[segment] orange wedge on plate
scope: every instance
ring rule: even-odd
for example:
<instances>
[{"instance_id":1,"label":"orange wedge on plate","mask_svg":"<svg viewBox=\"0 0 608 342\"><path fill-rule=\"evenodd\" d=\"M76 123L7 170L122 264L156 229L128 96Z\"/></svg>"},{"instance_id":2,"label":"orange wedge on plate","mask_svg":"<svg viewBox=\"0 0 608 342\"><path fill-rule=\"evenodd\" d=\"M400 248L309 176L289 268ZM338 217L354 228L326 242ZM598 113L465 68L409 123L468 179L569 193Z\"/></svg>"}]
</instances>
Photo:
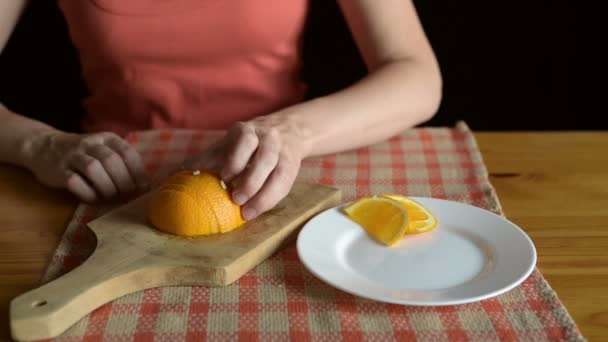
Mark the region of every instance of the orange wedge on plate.
<instances>
[{"instance_id":1,"label":"orange wedge on plate","mask_svg":"<svg viewBox=\"0 0 608 342\"><path fill-rule=\"evenodd\" d=\"M437 219L428 209L418 202L408 197L397 194L384 194L380 197L389 198L401 204L406 210L408 214L409 228L406 234L415 234L427 232L433 229L437 226Z\"/></svg>"},{"instance_id":2,"label":"orange wedge on plate","mask_svg":"<svg viewBox=\"0 0 608 342\"><path fill-rule=\"evenodd\" d=\"M389 197L371 196L365 196L353 202L344 208L344 212L353 220L363 227L366 232L373 238L386 245L391 246L401 239L408 230L408 214L405 208L397 201Z\"/></svg>"}]
</instances>

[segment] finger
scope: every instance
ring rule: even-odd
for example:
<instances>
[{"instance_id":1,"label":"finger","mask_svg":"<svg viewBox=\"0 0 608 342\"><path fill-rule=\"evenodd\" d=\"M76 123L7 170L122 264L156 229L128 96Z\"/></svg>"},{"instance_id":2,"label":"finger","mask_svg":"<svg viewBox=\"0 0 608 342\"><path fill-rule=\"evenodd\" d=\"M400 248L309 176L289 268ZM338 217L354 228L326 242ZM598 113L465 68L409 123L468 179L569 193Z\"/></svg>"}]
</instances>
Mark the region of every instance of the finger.
<instances>
[{"instance_id":1,"label":"finger","mask_svg":"<svg viewBox=\"0 0 608 342\"><path fill-rule=\"evenodd\" d=\"M114 185L120 194L127 194L133 192L135 189L135 184L131 177L126 165L122 158L113 150L107 146L99 144L88 148L86 152L95 159L99 160L110 177Z\"/></svg>"},{"instance_id":2,"label":"finger","mask_svg":"<svg viewBox=\"0 0 608 342\"><path fill-rule=\"evenodd\" d=\"M246 203L251 198L260 190L271 173L277 165L279 158L279 154L278 137L272 134L264 136L258 148L252 161L251 161L242 177L239 177L239 183L237 188L233 194L233 199L237 204L242 205Z\"/></svg>"},{"instance_id":3,"label":"finger","mask_svg":"<svg viewBox=\"0 0 608 342\"><path fill-rule=\"evenodd\" d=\"M84 180L80 175L70 170L66 170L66 187L69 191L75 195L82 201L88 203L92 203L97 201L97 196L94 189L88 184Z\"/></svg>"},{"instance_id":4,"label":"finger","mask_svg":"<svg viewBox=\"0 0 608 342\"><path fill-rule=\"evenodd\" d=\"M246 124L240 123L237 127L232 130L227 138L230 139L230 144L227 153L225 162L221 171L221 178L225 181L229 181L241 173L246 167L252 156L258 147L259 141L254 129L250 126Z\"/></svg>"},{"instance_id":5,"label":"finger","mask_svg":"<svg viewBox=\"0 0 608 342\"><path fill-rule=\"evenodd\" d=\"M101 163L100 161L84 153L78 153L71 157L68 164L71 169L79 173L85 178L85 180L92 184L97 192L101 194L106 198L110 198L116 195L117 190L113 182Z\"/></svg>"},{"instance_id":6,"label":"finger","mask_svg":"<svg viewBox=\"0 0 608 342\"><path fill-rule=\"evenodd\" d=\"M254 218L260 214L269 210L273 207L288 194L296 178L299 165L294 165L287 162L280 162L268 178L261 190L252 198L247 203L242 209L242 214L245 219L250 220Z\"/></svg>"},{"instance_id":7,"label":"finger","mask_svg":"<svg viewBox=\"0 0 608 342\"><path fill-rule=\"evenodd\" d=\"M146 190L149 186L149 178L146 173L140 153L131 145L125 141L119 138L109 139L105 144L121 156L126 165L127 168L132 179L140 190Z\"/></svg>"}]
</instances>

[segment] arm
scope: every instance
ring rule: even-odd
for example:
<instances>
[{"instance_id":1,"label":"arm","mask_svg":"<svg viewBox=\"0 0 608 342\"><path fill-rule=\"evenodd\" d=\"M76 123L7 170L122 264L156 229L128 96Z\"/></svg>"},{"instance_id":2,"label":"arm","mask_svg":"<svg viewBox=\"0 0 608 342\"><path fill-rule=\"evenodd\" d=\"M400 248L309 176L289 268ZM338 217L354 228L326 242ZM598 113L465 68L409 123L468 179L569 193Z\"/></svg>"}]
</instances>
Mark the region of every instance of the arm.
<instances>
[{"instance_id":1,"label":"arm","mask_svg":"<svg viewBox=\"0 0 608 342\"><path fill-rule=\"evenodd\" d=\"M411 0L341 0L340 5L371 73L361 81L337 93L293 106L269 115L257 118L249 122L236 124L220 142L202 154L187 162L185 166L191 168L216 168L221 170L221 177L227 181L238 177L238 185L232 195L235 202L244 205L242 211L245 218L250 219L271 208L288 193L299 171L301 160L307 157L336 152L367 145L389 137L430 118L436 112L441 96L441 79L439 69L433 53L424 33Z\"/></svg>"},{"instance_id":2,"label":"arm","mask_svg":"<svg viewBox=\"0 0 608 342\"><path fill-rule=\"evenodd\" d=\"M84 201L90 202L103 198L109 198L119 194L127 194L138 188L142 189L146 188L144 171L139 154L127 143L119 137L110 133L103 133L87 135L69 134L55 129L45 124L14 113L0 103L0 162L9 163L27 168L32 171L41 182L51 187L66 188ZM27 3L27 0L0 0L0 53L1 53Z\"/></svg>"},{"instance_id":3,"label":"arm","mask_svg":"<svg viewBox=\"0 0 608 342\"><path fill-rule=\"evenodd\" d=\"M55 131L52 127L40 122L32 120L14 113L0 103L0 130L0 162L5 162L25 167L25 149L28 139L34 136L47 132ZM5 0L0 2L0 52L1 54L21 15L28 4L28 0Z\"/></svg>"},{"instance_id":4,"label":"arm","mask_svg":"<svg viewBox=\"0 0 608 342\"><path fill-rule=\"evenodd\" d=\"M29 0L3 0L0 4L0 53L2 52L9 38L26 6Z\"/></svg>"},{"instance_id":5,"label":"arm","mask_svg":"<svg viewBox=\"0 0 608 342\"><path fill-rule=\"evenodd\" d=\"M0 103L0 122L3 122L0 126L0 162L8 163L23 167L27 167L27 154L32 138L39 135L52 132L58 132L57 130L43 123L21 116L10 111Z\"/></svg>"},{"instance_id":6,"label":"arm","mask_svg":"<svg viewBox=\"0 0 608 342\"><path fill-rule=\"evenodd\" d=\"M136 150L120 137L112 133L80 134L72 134L60 131L43 123L13 113L0 104L0 162L9 163L29 169L41 183L54 188L66 188L84 202L93 202L103 199L110 199L118 195L129 195L135 191L147 190L147 181L140 155Z\"/></svg>"},{"instance_id":7,"label":"arm","mask_svg":"<svg viewBox=\"0 0 608 342\"><path fill-rule=\"evenodd\" d=\"M23 144L23 138L42 130L50 130L51 128L43 124L17 115L11 112L4 106L0 102L0 120L3 124L0 127L0 162L7 162L23 166L23 159L20 152ZM8 40L28 2L27 0L5 0L0 3L0 52L1 54Z\"/></svg>"},{"instance_id":8,"label":"arm","mask_svg":"<svg viewBox=\"0 0 608 342\"><path fill-rule=\"evenodd\" d=\"M305 156L326 154L367 145L382 140L429 119L437 111L441 96L441 77L435 57L424 33L411 0L341 0L340 4L351 30L370 72L364 79L348 88L336 93L291 107L260 119L269 125L279 127L292 127L306 147ZM363 130L366 134L352 134Z\"/></svg>"}]
</instances>

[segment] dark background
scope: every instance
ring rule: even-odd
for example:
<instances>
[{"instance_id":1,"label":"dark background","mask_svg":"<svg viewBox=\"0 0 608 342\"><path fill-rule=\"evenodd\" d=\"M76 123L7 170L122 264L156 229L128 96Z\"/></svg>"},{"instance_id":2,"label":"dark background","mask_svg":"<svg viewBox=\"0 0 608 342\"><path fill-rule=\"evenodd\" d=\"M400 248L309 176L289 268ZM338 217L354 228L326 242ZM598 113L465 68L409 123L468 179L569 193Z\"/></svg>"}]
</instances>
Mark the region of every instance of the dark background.
<instances>
[{"instance_id":1,"label":"dark background","mask_svg":"<svg viewBox=\"0 0 608 342\"><path fill-rule=\"evenodd\" d=\"M474 130L537 130L608 129L601 115L593 115L577 106L578 113L573 113L572 76L570 67L574 40L567 0L543 1L539 0L522 3L481 1L456 3L439 0L421 0L416 2L419 14L441 65L444 82L444 96L440 111L427 125L449 125L458 120L465 120ZM69 40L64 20L53 0L33 0L0 58L0 101L15 111L50 123L61 128L74 131L82 114L81 100L87 91L80 78L77 55ZM304 63L303 78L310 84L310 97L337 90L363 76L365 70L336 4L331 0L311 0L311 9L304 39Z\"/></svg>"}]
</instances>

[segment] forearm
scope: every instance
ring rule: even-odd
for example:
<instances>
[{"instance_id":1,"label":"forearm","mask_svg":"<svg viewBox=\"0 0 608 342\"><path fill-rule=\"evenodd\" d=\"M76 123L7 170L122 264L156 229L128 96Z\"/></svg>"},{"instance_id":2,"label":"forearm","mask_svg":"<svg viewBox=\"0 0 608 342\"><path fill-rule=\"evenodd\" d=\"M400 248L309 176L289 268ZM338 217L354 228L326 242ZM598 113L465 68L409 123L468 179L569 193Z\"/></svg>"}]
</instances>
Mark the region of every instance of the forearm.
<instances>
[{"instance_id":1,"label":"forearm","mask_svg":"<svg viewBox=\"0 0 608 342\"><path fill-rule=\"evenodd\" d=\"M21 116L10 111L0 103L0 162L9 163L20 166L25 166L25 160L30 141L35 136L49 132L56 131L55 129L43 123Z\"/></svg>"},{"instance_id":2,"label":"forearm","mask_svg":"<svg viewBox=\"0 0 608 342\"><path fill-rule=\"evenodd\" d=\"M306 149L305 156L313 156L337 152L367 145L383 140L430 118L437 110L441 96L441 79L438 68L435 63L404 60L399 62L389 63L377 69L362 80L348 88L328 96L302 103L272 115L274 119L290 127L299 135Z\"/></svg>"}]
</instances>

